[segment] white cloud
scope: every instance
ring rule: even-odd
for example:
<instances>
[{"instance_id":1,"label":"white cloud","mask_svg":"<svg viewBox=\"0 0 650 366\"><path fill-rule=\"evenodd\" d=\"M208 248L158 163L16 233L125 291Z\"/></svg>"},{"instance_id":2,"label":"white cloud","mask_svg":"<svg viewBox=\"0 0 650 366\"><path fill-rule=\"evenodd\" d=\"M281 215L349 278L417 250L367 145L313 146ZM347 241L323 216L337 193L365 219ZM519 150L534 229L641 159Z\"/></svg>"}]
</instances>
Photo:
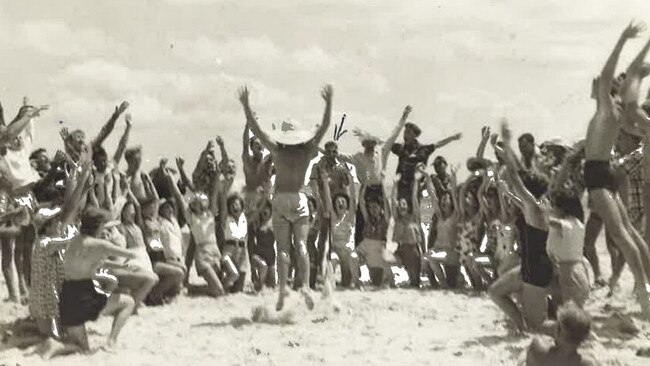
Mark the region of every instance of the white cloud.
<instances>
[{"instance_id":1,"label":"white cloud","mask_svg":"<svg viewBox=\"0 0 650 366\"><path fill-rule=\"evenodd\" d=\"M64 21L27 21L17 26L15 31L16 36L13 38L15 46L29 47L41 53L51 56L64 56L69 57L90 56L100 54L107 54L122 53L127 49L126 45L116 42L106 33L96 29L83 28L81 29L71 29Z\"/></svg>"}]
</instances>

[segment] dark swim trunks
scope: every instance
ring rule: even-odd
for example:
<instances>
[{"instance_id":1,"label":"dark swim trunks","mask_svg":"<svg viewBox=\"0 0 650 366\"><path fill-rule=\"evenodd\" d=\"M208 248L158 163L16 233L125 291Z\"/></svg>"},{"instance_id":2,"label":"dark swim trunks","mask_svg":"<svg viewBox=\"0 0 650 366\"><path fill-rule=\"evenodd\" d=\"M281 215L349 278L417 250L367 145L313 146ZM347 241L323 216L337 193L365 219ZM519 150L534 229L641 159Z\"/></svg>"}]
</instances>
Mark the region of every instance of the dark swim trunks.
<instances>
[{"instance_id":1,"label":"dark swim trunks","mask_svg":"<svg viewBox=\"0 0 650 366\"><path fill-rule=\"evenodd\" d=\"M587 160L584 165L584 179L586 187L589 191L597 189L606 189L612 192L615 192L617 188L616 180L611 168L610 161Z\"/></svg>"},{"instance_id":2,"label":"dark swim trunks","mask_svg":"<svg viewBox=\"0 0 650 366\"><path fill-rule=\"evenodd\" d=\"M107 303L107 295L98 292L92 280L88 279L81 280L64 281L60 295L59 308L61 324L68 327L83 325L87 321L95 321Z\"/></svg>"}]
</instances>

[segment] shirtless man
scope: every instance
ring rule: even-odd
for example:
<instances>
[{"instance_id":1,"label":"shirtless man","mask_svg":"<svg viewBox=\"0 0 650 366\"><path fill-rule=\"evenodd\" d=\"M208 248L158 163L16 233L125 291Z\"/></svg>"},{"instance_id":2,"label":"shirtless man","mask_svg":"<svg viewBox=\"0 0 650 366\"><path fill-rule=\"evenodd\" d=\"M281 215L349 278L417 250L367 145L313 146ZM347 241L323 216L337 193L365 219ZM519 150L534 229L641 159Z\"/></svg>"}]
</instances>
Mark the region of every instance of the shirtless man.
<instances>
[{"instance_id":1,"label":"shirtless man","mask_svg":"<svg viewBox=\"0 0 650 366\"><path fill-rule=\"evenodd\" d=\"M115 180L120 177L116 174L119 163L125 151L132 125L132 121L130 113L125 115L126 126L123 134L119 141L118 146L110 162L106 151L101 145L93 147L92 156L93 164L95 168L94 177L94 181L95 185L94 190L99 206L103 207L106 197L106 193L113 195ZM117 197L111 196L113 200Z\"/></svg>"},{"instance_id":2,"label":"shirtless man","mask_svg":"<svg viewBox=\"0 0 650 366\"><path fill-rule=\"evenodd\" d=\"M612 171L610 162L611 152L616 141L621 127L620 120L623 112L616 94L612 92L615 69L621 52L626 41L637 36L642 30L642 26L635 24L630 24L622 33L612 53L606 63L599 78L594 81L594 85L597 103L597 109L588 127L585 148L586 161L584 167L584 178L591 200L592 209L605 221L605 227L615 244L621 251L635 278L635 291L641 304L642 311L646 317L650 318L650 301L648 297L649 290L647 273L650 269L650 256L641 236L632 226L620 196L615 193L615 177ZM648 44L631 64L627 74L627 78L622 87L623 95L629 94L625 90L630 88L630 83L637 78L630 74L638 73L648 48Z\"/></svg>"},{"instance_id":3,"label":"shirtless man","mask_svg":"<svg viewBox=\"0 0 650 366\"><path fill-rule=\"evenodd\" d=\"M90 320L94 321L101 315L114 316L114 320L107 344L110 349L115 345L119 333L129 317L133 312L135 304L132 298L127 295L115 293L109 296L98 291L93 284L93 277L104 260L110 256L117 256L131 259L135 258L135 254L128 250L120 248L105 240L97 238L104 229L110 217L108 213L98 209L90 208L82 215L80 234L71 241L65 253L64 268L65 278L60 295L59 306L61 317L61 323L70 339L84 351L90 351L85 326L85 322Z\"/></svg>"},{"instance_id":4,"label":"shirtless man","mask_svg":"<svg viewBox=\"0 0 650 366\"><path fill-rule=\"evenodd\" d=\"M276 310L283 310L285 297L290 293L287 284L292 238L299 256L298 265L299 277L302 281L301 292L309 309L313 309L314 303L309 286L310 270L310 265L306 242L309 229L309 214L307 197L302 191L304 184L307 169L312 159L317 156L319 143L330 126L333 90L328 84L321 93L326 105L323 120L313 137L307 141L299 144L285 145L274 140L261 129L249 103L249 93L247 87L239 90L239 99L243 106L248 125L256 137L260 139L261 144L273 154L276 171L275 193L273 199L273 225L278 249L277 264L279 275L279 295Z\"/></svg>"},{"instance_id":5,"label":"shirtless man","mask_svg":"<svg viewBox=\"0 0 650 366\"><path fill-rule=\"evenodd\" d=\"M599 364L596 360L589 356L582 354L579 350L580 345L586 340L590 333L591 325L591 321L587 313L572 302L568 302L560 307L558 314L558 326L556 335L553 343L539 338L534 339L525 354L525 358L519 365L532 366L556 366L561 365L594 366Z\"/></svg>"}]
</instances>

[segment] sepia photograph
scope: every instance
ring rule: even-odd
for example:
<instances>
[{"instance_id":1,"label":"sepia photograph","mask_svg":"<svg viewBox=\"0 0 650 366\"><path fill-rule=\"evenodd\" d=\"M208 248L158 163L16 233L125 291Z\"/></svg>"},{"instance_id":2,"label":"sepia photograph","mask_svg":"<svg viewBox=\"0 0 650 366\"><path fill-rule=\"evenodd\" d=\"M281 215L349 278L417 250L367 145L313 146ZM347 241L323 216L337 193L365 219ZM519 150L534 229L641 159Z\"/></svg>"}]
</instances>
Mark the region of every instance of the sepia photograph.
<instances>
[{"instance_id":1,"label":"sepia photograph","mask_svg":"<svg viewBox=\"0 0 650 366\"><path fill-rule=\"evenodd\" d=\"M650 365L650 214L650 155L644 145L650 142L650 1L646 0L401 0L0 0L0 366L331 365L406 366L417 365L618 366Z\"/></svg>"}]
</instances>

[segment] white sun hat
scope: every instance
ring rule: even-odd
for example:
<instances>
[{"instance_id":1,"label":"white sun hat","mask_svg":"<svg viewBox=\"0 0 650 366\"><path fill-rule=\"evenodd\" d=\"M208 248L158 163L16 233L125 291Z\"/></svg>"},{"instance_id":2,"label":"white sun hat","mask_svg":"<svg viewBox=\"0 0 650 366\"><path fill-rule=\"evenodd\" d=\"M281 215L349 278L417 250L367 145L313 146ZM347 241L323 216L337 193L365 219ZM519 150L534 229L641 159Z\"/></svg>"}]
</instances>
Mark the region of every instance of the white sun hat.
<instances>
[{"instance_id":1,"label":"white sun hat","mask_svg":"<svg viewBox=\"0 0 650 366\"><path fill-rule=\"evenodd\" d=\"M317 130L318 126L311 127L302 125L300 122L292 119L287 119L279 123L279 127L276 123L273 130L267 132L271 138L279 143L287 145L295 145L307 142L313 138Z\"/></svg>"}]
</instances>

